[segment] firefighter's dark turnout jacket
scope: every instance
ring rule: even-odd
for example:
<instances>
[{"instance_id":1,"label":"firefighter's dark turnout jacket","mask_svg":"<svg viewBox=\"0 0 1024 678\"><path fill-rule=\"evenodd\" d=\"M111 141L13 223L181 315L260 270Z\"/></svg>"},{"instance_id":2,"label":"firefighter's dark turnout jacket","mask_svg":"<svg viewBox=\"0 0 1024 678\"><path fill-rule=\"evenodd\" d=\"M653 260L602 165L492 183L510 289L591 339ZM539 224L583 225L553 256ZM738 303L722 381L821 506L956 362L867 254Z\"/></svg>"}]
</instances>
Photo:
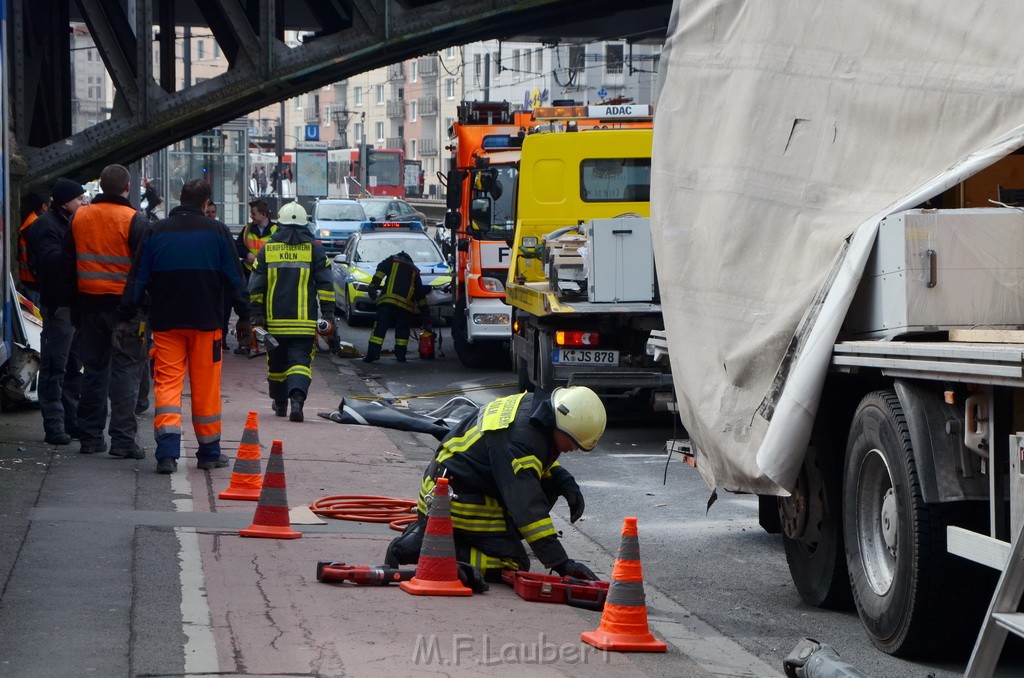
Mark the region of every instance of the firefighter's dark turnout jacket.
<instances>
[{"instance_id":1,"label":"firefighter's dark turnout jacket","mask_svg":"<svg viewBox=\"0 0 1024 678\"><path fill-rule=\"evenodd\" d=\"M377 304L389 304L412 313L418 312L427 306L426 297L422 294L423 286L419 270L410 259L403 257L400 253L389 257L378 264L370 285L371 289L382 289L382 293L377 300Z\"/></svg>"},{"instance_id":2,"label":"firefighter's dark turnout jacket","mask_svg":"<svg viewBox=\"0 0 1024 678\"><path fill-rule=\"evenodd\" d=\"M534 403L534 394L524 393L494 400L476 416L462 421L442 442L422 481L418 504L421 521L427 512L427 500L438 476L446 475L457 498L451 501L451 515L455 539L508 535L515 539L525 539L545 568L552 568L569 559L557 536L549 512L564 487L570 487L578 491L576 481L558 462L552 434L554 415L547 397L539 406ZM496 567L489 557L474 551L473 558L481 561L471 563L482 571Z\"/></svg>"},{"instance_id":3,"label":"firefighter's dark turnout jacket","mask_svg":"<svg viewBox=\"0 0 1024 678\"><path fill-rule=\"evenodd\" d=\"M317 321L321 314L334 315L335 303L331 271L325 251L305 226L281 225L258 254L249 284L250 301L253 315L265 318L267 331L276 336L315 336ZM310 279L315 282L316 296L310 295Z\"/></svg>"}]
</instances>

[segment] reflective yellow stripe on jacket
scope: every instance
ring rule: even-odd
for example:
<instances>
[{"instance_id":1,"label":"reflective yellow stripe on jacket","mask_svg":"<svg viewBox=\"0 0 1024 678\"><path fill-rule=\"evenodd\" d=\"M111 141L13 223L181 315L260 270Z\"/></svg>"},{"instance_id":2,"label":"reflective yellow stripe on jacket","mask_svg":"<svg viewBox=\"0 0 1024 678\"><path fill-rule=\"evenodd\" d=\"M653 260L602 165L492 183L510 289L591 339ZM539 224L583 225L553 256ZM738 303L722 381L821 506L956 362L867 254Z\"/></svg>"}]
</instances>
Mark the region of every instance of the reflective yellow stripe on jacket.
<instances>
[{"instance_id":1,"label":"reflective yellow stripe on jacket","mask_svg":"<svg viewBox=\"0 0 1024 678\"><path fill-rule=\"evenodd\" d=\"M266 265L267 286L265 296L267 329L271 334L294 335L315 335L317 321L315 315L311 316L309 308L309 291L313 249L312 243L291 244L271 241L263 248Z\"/></svg>"}]
</instances>

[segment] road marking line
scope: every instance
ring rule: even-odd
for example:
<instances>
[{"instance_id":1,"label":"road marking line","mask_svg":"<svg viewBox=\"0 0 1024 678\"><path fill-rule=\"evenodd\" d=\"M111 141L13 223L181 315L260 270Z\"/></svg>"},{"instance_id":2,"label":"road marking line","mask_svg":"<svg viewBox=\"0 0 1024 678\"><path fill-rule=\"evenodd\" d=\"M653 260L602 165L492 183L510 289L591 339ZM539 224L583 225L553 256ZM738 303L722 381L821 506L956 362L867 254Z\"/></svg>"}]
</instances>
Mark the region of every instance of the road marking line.
<instances>
[{"instance_id":1,"label":"road marking line","mask_svg":"<svg viewBox=\"0 0 1024 678\"><path fill-rule=\"evenodd\" d=\"M217 654L206 590L198 537L195 528L175 528L175 533L179 541L178 557L180 569L182 629L186 636L184 648L184 674L218 673L219 669ZM183 472L171 474L171 492L181 497L173 500L176 512L192 512L194 507L184 459L179 459Z\"/></svg>"}]
</instances>

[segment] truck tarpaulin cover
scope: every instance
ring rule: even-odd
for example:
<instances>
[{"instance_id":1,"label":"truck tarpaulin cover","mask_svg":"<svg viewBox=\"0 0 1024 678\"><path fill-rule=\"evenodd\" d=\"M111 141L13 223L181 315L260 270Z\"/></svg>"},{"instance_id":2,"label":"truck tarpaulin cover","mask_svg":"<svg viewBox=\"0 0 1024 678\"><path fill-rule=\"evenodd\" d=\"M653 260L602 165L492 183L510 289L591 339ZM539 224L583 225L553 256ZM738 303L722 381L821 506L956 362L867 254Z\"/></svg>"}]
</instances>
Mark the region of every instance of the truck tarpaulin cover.
<instances>
[{"instance_id":1,"label":"truck tarpaulin cover","mask_svg":"<svg viewBox=\"0 0 1024 678\"><path fill-rule=\"evenodd\" d=\"M675 385L683 420L697 448L697 465L709 486L781 495L793 486L808 441L832 349L883 216L918 205L1024 144L1024 53L1020 40L1024 3L1010 1L929 0L921 2L860 0L749 2L713 0L676 0L662 61L655 122L652 191L652 227Z\"/></svg>"}]
</instances>

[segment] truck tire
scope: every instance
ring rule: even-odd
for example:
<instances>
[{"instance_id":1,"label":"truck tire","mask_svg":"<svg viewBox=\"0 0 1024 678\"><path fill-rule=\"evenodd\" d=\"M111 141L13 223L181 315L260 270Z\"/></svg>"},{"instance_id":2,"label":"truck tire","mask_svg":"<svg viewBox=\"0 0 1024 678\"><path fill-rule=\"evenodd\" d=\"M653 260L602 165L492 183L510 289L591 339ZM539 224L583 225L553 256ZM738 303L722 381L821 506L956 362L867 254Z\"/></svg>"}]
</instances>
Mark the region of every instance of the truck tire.
<instances>
[{"instance_id":1,"label":"truck tire","mask_svg":"<svg viewBox=\"0 0 1024 678\"><path fill-rule=\"evenodd\" d=\"M943 646L944 637L954 638L953 628L963 631L954 619L956 603L944 594L943 584L950 584L946 549L945 528L940 505L928 505L922 499L907 421L896 393L889 389L870 393L861 400L851 425L844 474L843 519L848 568L857 611L874 645L886 653L901 657L914 657Z\"/></svg>"},{"instance_id":2,"label":"truck tire","mask_svg":"<svg viewBox=\"0 0 1024 678\"><path fill-rule=\"evenodd\" d=\"M832 609L849 609L851 601L850 585L846 564L843 541L841 513L842 489L840 456L833 454L822 454L814 445L807 450L796 484L790 497L778 498L778 509L784 549L792 580L804 601L817 607Z\"/></svg>"},{"instance_id":3,"label":"truck tire","mask_svg":"<svg viewBox=\"0 0 1024 678\"><path fill-rule=\"evenodd\" d=\"M456 307L452 322L452 337L455 350L460 362L466 367L475 369L487 367L491 353L495 347L491 342L468 342L466 326L467 320L465 306Z\"/></svg>"}]
</instances>

